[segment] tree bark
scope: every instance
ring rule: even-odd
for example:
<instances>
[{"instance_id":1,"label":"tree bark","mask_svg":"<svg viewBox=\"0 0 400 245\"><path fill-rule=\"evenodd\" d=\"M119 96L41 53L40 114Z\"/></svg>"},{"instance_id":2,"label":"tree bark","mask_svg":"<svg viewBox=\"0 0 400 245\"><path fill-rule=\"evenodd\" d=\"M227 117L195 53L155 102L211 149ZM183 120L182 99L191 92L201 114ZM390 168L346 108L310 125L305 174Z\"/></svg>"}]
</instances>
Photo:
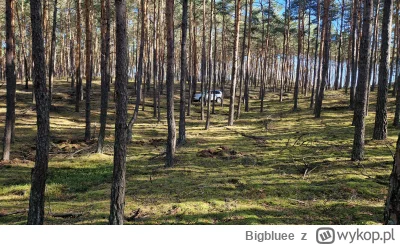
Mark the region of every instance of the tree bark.
<instances>
[{"instance_id":1,"label":"tree bark","mask_svg":"<svg viewBox=\"0 0 400 245\"><path fill-rule=\"evenodd\" d=\"M178 144L183 145L186 140L186 136L185 108L186 110L185 99L186 90L185 86L187 78L187 62L186 41L187 37L188 19L188 0L183 0L182 12L181 39L181 66L180 89L180 112L179 127L179 131Z\"/></svg>"},{"instance_id":2,"label":"tree bark","mask_svg":"<svg viewBox=\"0 0 400 245\"><path fill-rule=\"evenodd\" d=\"M249 112L249 92L250 74L250 70L251 66L250 61L250 55L251 41L252 13L253 0L250 0L249 5L250 5L249 12L249 24L247 38L248 38L247 43L247 58L246 63L247 61L246 68L245 87L244 93L245 111L245 112Z\"/></svg>"},{"instance_id":3,"label":"tree bark","mask_svg":"<svg viewBox=\"0 0 400 245\"><path fill-rule=\"evenodd\" d=\"M349 108L353 110L355 105L355 93L356 87L355 89L356 84L357 74L357 64L356 59L357 53L356 55L357 43L357 39L356 35L357 31L357 22L358 24L357 18L358 0L354 0L353 8L353 12L352 23L353 24L352 29L351 37L352 43L352 48L351 65L352 63L351 71L351 75L350 96L350 104Z\"/></svg>"},{"instance_id":4,"label":"tree bark","mask_svg":"<svg viewBox=\"0 0 400 245\"><path fill-rule=\"evenodd\" d=\"M300 71L301 57L300 59L302 47L302 41L303 31L301 28L301 23L303 15L302 16L303 7L299 1L298 18L298 40L297 61L296 76L294 92L294 104L293 111L296 111L298 108L298 101L299 89Z\"/></svg>"},{"instance_id":5,"label":"tree bark","mask_svg":"<svg viewBox=\"0 0 400 245\"><path fill-rule=\"evenodd\" d=\"M391 30L392 22L393 4L393 0L385 0L384 3L383 12L382 33L381 37L382 41L381 48L381 58L380 60L379 71L378 90L376 112L374 131L373 135L373 139L381 140L386 139L387 135L387 103L388 89L389 73L390 51Z\"/></svg>"},{"instance_id":6,"label":"tree bark","mask_svg":"<svg viewBox=\"0 0 400 245\"><path fill-rule=\"evenodd\" d=\"M3 144L3 155L2 159L6 161L10 160L10 155L12 139L15 122L15 108L16 86L15 63L14 52L15 54L15 41L14 24L15 2L14 0L7 0L6 3L6 102L7 106L6 111L6 116L4 133Z\"/></svg>"},{"instance_id":7,"label":"tree bark","mask_svg":"<svg viewBox=\"0 0 400 245\"><path fill-rule=\"evenodd\" d=\"M317 26L315 43L314 64L313 85L311 93L310 102L310 108L312 108L314 107L315 99L315 88L317 81L317 71L316 66L317 68L318 50L319 42L320 24L320 0L317 0Z\"/></svg>"},{"instance_id":8,"label":"tree bark","mask_svg":"<svg viewBox=\"0 0 400 245\"><path fill-rule=\"evenodd\" d=\"M234 118L234 104L236 91L237 73L237 58L238 54L239 38L239 32L240 10L240 6L241 0L235 0L235 15L234 36L234 42L232 60L232 73L231 77L232 83L231 81L230 96L229 115L228 122L228 126L233 126Z\"/></svg>"},{"instance_id":9,"label":"tree bark","mask_svg":"<svg viewBox=\"0 0 400 245\"><path fill-rule=\"evenodd\" d=\"M110 54L110 0L102 0L101 3L101 102L100 123L100 127L98 139L97 152L99 153L103 153L104 141L105 137L107 116L108 104L108 96L110 76L109 64Z\"/></svg>"},{"instance_id":10,"label":"tree bark","mask_svg":"<svg viewBox=\"0 0 400 245\"><path fill-rule=\"evenodd\" d=\"M368 76L369 60L371 54L370 45L371 29L371 25L373 17L372 13L373 11L373 5L372 0L365 0L364 11L362 31L362 37L360 45L360 55L358 67L359 67L358 74L358 83L356 91L356 96L354 116L355 131L354 136L352 155L351 159L355 161L364 159L365 123L365 118L366 114L365 110L366 106L367 98Z\"/></svg>"},{"instance_id":11,"label":"tree bark","mask_svg":"<svg viewBox=\"0 0 400 245\"><path fill-rule=\"evenodd\" d=\"M127 131L128 142L132 141L133 131L133 126L137 119L139 109L142 95L142 91L143 73L143 64L145 63L144 58L144 51L146 32L146 28L147 4L146 0L141 0L140 3L142 12L141 13L141 34L140 38L139 57L137 71L136 80L137 78L136 87L136 99L134 113L128 124L128 133ZM144 92L143 95L144 97Z\"/></svg>"},{"instance_id":12,"label":"tree bark","mask_svg":"<svg viewBox=\"0 0 400 245\"><path fill-rule=\"evenodd\" d=\"M48 72L49 86L48 91L49 89L49 108L51 108L52 101L53 85L54 62L55 57L56 39L56 34L57 14L57 0L54 0L53 20L52 33L51 41L51 45L49 59Z\"/></svg>"},{"instance_id":13,"label":"tree bark","mask_svg":"<svg viewBox=\"0 0 400 245\"><path fill-rule=\"evenodd\" d=\"M91 109L91 101L92 67L92 31L91 14L92 5L91 0L85 0L85 34L86 38L85 43L85 50L86 66L85 70L86 74L86 82L85 113L85 141L90 141L91 137L91 121L90 117Z\"/></svg>"},{"instance_id":14,"label":"tree bark","mask_svg":"<svg viewBox=\"0 0 400 245\"><path fill-rule=\"evenodd\" d=\"M75 72L76 78L76 88L75 97L76 95L75 102L75 111L79 113L80 107L80 102L82 94L82 87L81 66L81 25L78 23L81 23L81 21L80 0L76 0L76 9L77 15L76 13L77 19L77 45L76 70L76 74Z\"/></svg>"},{"instance_id":15,"label":"tree bark","mask_svg":"<svg viewBox=\"0 0 400 245\"><path fill-rule=\"evenodd\" d=\"M400 225L400 134L399 134L396 146L396 150L393 163L392 171L389 180L389 186L388 193L385 204L384 219L384 225Z\"/></svg>"},{"instance_id":16,"label":"tree bark","mask_svg":"<svg viewBox=\"0 0 400 245\"><path fill-rule=\"evenodd\" d=\"M242 86L245 73L244 72L244 61L246 45L247 25L248 5L248 0L245 0L245 12L244 16L245 16L244 20L243 37L242 45L241 50L241 56L240 71L239 90L239 94L236 116L236 120L238 120L240 116L241 111L242 97Z\"/></svg>"},{"instance_id":17,"label":"tree bark","mask_svg":"<svg viewBox=\"0 0 400 245\"><path fill-rule=\"evenodd\" d=\"M167 54L167 70L166 74L167 96L167 112L168 134L166 152L166 167L174 167L174 160L176 140L176 132L174 114L174 97L173 99L174 91L174 75L173 70L175 62L174 59L174 0L167 0L166 3L165 14L166 18L166 22Z\"/></svg>"},{"instance_id":18,"label":"tree bark","mask_svg":"<svg viewBox=\"0 0 400 245\"><path fill-rule=\"evenodd\" d=\"M126 168L127 124L127 115L128 93L127 89L128 77L128 64L127 33L126 10L126 0L115 0L116 26L116 73L115 84L116 106L115 132L114 155L113 183L111 189L111 198L109 224L114 225L122 225L124 220L125 192L126 183L125 178Z\"/></svg>"},{"instance_id":19,"label":"tree bark","mask_svg":"<svg viewBox=\"0 0 400 245\"><path fill-rule=\"evenodd\" d=\"M321 114L323 98L324 98L324 93L326 84L328 79L329 61L329 55L330 33L330 23L331 21L329 17L330 0L324 0L324 6L323 29L323 45L324 43L323 50L323 57L322 76L321 83L319 87L319 91L315 98L317 98L315 106L315 118L320 118Z\"/></svg>"},{"instance_id":20,"label":"tree bark","mask_svg":"<svg viewBox=\"0 0 400 245\"><path fill-rule=\"evenodd\" d=\"M43 224L44 218L45 185L47 176L49 149L49 133L50 129L48 96L46 84L46 79L45 64L43 30L42 32L41 0L30 0L31 16L32 44L32 53L34 65L33 72L34 90L36 103L37 123L36 152L35 161L35 165L31 173L31 187L29 205L28 219L27 224L32 225L36 225Z\"/></svg>"}]
</instances>

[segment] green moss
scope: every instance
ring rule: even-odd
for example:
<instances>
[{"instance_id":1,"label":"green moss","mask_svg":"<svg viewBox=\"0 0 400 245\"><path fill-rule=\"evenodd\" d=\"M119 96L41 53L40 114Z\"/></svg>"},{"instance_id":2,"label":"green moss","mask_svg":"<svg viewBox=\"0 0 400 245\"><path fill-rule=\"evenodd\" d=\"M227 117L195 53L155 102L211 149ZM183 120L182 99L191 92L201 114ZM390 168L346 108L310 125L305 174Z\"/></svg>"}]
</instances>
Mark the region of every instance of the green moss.
<instances>
[{"instance_id":1,"label":"green moss","mask_svg":"<svg viewBox=\"0 0 400 245\"><path fill-rule=\"evenodd\" d=\"M163 108L161 124L152 115L152 108L146 107L145 111L140 111L138 121L134 128L133 141L128 148L126 186L126 217L140 208L138 217L127 224L378 224L382 222L382 213L392 161L390 149L394 150L397 134L396 129L390 126L388 130L388 139L383 142L371 140L375 113L374 105L376 92L372 93L369 115L366 120L366 159L362 164L351 162L350 157L354 129L351 125L353 113L347 109L348 97L343 91L327 91L321 119L315 119L309 107L309 98L300 97L299 111L293 113L291 95L280 104L278 96L271 93L267 95L265 112L259 114L259 101L252 99L250 112L243 112L232 128L227 128L228 99L224 107L216 107L216 114L211 116L211 129L204 131L204 122L199 120L199 104L193 104L191 116L187 117L187 144L177 149L175 168L165 169L161 153L165 151L166 123L165 112ZM108 217L113 154L114 103L110 96L109 118L107 128L105 154L94 154L95 142L87 144L82 141L84 133L84 111L75 114L73 102L68 101L69 86L63 79L55 82L56 95L53 100L56 109L51 114L51 136L52 146L46 192L46 224L106 224ZM18 105L15 143L12 148L13 163L0 166L0 211L5 213L27 208L29 199L30 173L34 160L35 112L31 110L31 96L18 84ZM0 224L25 224L26 213L1 217ZM99 110L99 100L92 100L92 128L98 132ZM69 219L53 218L50 213L83 212L82 217ZM99 81L93 83L94 98L98 98L100 90ZM209 150L217 153L202 157L200 152ZM393 111L394 99L389 97L389 112ZM133 102L128 110L133 113ZM152 103L149 95L146 103ZM389 122L394 116L390 112Z\"/></svg>"}]
</instances>

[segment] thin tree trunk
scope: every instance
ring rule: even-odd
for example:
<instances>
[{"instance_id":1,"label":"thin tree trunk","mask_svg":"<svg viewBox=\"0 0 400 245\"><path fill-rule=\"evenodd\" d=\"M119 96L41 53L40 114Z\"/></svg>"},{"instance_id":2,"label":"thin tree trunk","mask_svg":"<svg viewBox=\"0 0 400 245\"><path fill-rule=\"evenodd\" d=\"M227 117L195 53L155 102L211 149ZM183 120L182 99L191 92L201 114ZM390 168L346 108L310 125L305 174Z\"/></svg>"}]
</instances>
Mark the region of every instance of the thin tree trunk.
<instances>
[{"instance_id":1,"label":"thin tree trunk","mask_svg":"<svg viewBox=\"0 0 400 245\"><path fill-rule=\"evenodd\" d=\"M243 33L243 38L241 52L241 60L240 71L239 90L239 95L237 109L236 116L236 120L238 120L240 116L240 113L242 101L242 87L244 76L244 60L245 54L244 56L246 45L247 25L248 5L248 0L245 0L245 15Z\"/></svg>"},{"instance_id":2,"label":"thin tree trunk","mask_svg":"<svg viewBox=\"0 0 400 245\"><path fill-rule=\"evenodd\" d=\"M15 41L14 26L15 0L7 0L6 3L6 102L7 106L6 111L6 116L4 133L3 144L3 155L2 159L6 161L10 160L10 155L12 139L15 122L15 109L16 87L15 62L14 54L15 52Z\"/></svg>"},{"instance_id":3,"label":"thin tree trunk","mask_svg":"<svg viewBox=\"0 0 400 245\"><path fill-rule=\"evenodd\" d=\"M104 141L105 137L107 116L108 104L108 97L110 77L109 63L110 55L110 0L102 0L101 3L101 102L100 123L100 127L98 139L97 152L99 153L103 153Z\"/></svg>"},{"instance_id":4,"label":"thin tree trunk","mask_svg":"<svg viewBox=\"0 0 400 245\"><path fill-rule=\"evenodd\" d=\"M92 72L92 34L91 11L92 5L91 0L85 0L85 31L86 39L85 46L86 55L85 53L86 62L86 66L85 70L86 74L86 96L85 100L86 104L85 111L85 141L90 141L91 137L91 121L90 117L91 109L91 94Z\"/></svg>"},{"instance_id":5,"label":"thin tree trunk","mask_svg":"<svg viewBox=\"0 0 400 245\"><path fill-rule=\"evenodd\" d=\"M48 90L49 94L49 107L51 108L52 101L53 85L54 62L55 57L56 39L56 34L57 14L57 0L54 0L53 20L52 33L51 42L51 46L49 58L48 71L49 86Z\"/></svg>"},{"instance_id":6,"label":"thin tree trunk","mask_svg":"<svg viewBox=\"0 0 400 245\"><path fill-rule=\"evenodd\" d=\"M313 87L312 88L310 102L310 108L312 108L314 107L315 95L315 88L317 81L317 71L316 66L317 68L318 52L319 41L320 25L320 0L317 0L317 26L315 43L314 66L313 85Z\"/></svg>"},{"instance_id":7,"label":"thin tree trunk","mask_svg":"<svg viewBox=\"0 0 400 245\"><path fill-rule=\"evenodd\" d=\"M322 30L323 34L323 42L324 46L322 50L323 50L323 61L321 85L319 87L319 91L317 95L316 94L317 98L315 106L315 117L318 118L321 116L322 103L323 101L325 88L328 78L329 62L329 58L330 30L330 23L331 21L329 17L330 0L324 0L324 9L323 26Z\"/></svg>"},{"instance_id":8,"label":"thin tree trunk","mask_svg":"<svg viewBox=\"0 0 400 245\"><path fill-rule=\"evenodd\" d=\"M77 24L77 49L76 70L76 92L75 111L79 113L80 107L80 103L82 91L82 87L81 66L81 25ZM80 0L76 0L77 23L81 23L81 21Z\"/></svg>"},{"instance_id":9,"label":"thin tree trunk","mask_svg":"<svg viewBox=\"0 0 400 245\"><path fill-rule=\"evenodd\" d=\"M202 43L202 52L201 57L202 55L201 62L201 95L200 99L201 107L201 119L203 122L204 118L204 109L205 97L205 93L204 88L206 80L206 35L205 18L206 14L205 5L206 0L203 0L203 14Z\"/></svg>"},{"instance_id":10,"label":"thin tree trunk","mask_svg":"<svg viewBox=\"0 0 400 245\"><path fill-rule=\"evenodd\" d=\"M231 81L230 96L229 115L228 122L228 126L233 126L234 118L234 104L236 91L237 73L237 58L238 54L239 38L239 32L240 10L240 6L241 0L235 0L235 15L234 36L234 42L232 60L232 73L231 77L232 83Z\"/></svg>"},{"instance_id":11,"label":"thin tree trunk","mask_svg":"<svg viewBox=\"0 0 400 245\"><path fill-rule=\"evenodd\" d=\"M145 21L146 23L147 7L147 0L141 0L140 3L142 12L141 13L141 34L140 41L138 66L136 80L137 78L136 87L136 97L134 113L130 120L128 124L128 133L127 131L128 142L131 142L133 134L133 126L137 119L139 109L142 95L142 91L141 86L142 88L143 74L143 64L145 63L144 58L144 51L146 31L146 26Z\"/></svg>"},{"instance_id":12,"label":"thin tree trunk","mask_svg":"<svg viewBox=\"0 0 400 245\"><path fill-rule=\"evenodd\" d=\"M211 11L210 18L210 30L209 39L208 56L209 60L208 67L208 86L206 94L208 95L207 100L207 112L205 130L208 130L210 125L211 102L211 97L214 97L213 91L211 91L211 86L213 73L212 50L212 40L213 20L213 1L211 1L211 5L210 7Z\"/></svg>"},{"instance_id":13,"label":"thin tree trunk","mask_svg":"<svg viewBox=\"0 0 400 245\"><path fill-rule=\"evenodd\" d=\"M393 163L392 171L389 180L389 186L388 193L385 204L384 219L384 225L400 225L400 136L399 134L396 146L396 150Z\"/></svg>"},{"instance_id":14,"label":"thin tree trunk","mask_svg":"<svg viewBox=\"0 0 400 245\"><path fill-rule=\"evenodd\" d=\"M294 92L294 104L293 111L296 111L298 108L298 101L299 89L300 71L301 57L300 59L302 47L302 39L303 31L301 28L301 21L305 21L302 19L304 16L303 14L302 16L303 6L299 6L302 4L299 2L298 17L298 46L297 59L296 78Z\"/></svg>"},{"instance_id":15,"label":"thin tree trunk","mask_svg":"<svg viewBox=\"0 0 400 245\"><path fill-rule=\"evenodd\" d=\"M185 102L185 86L187 78L187 62L186 41L187 37L188 17L188 0L183 0L182 12L181 39L181 66L180 89L180 112L179 127L179 131L178 144L184 144L186 140L186 133L185 111L186 107Z\"/></svg>"},{"instance_id":16,"label":"thin tree trunk","mask_svg":"<svg viewBox=\"0 0 400 245\"><path fill-rule=\"evenodd\" d=\"M247 58L246 62L247 62L246 68L245 87L244 95L245 105L245 112L249 112L249 84L250 76L249 71L251 67L250 62L250 58L251 38L251 32L252 14L252 10L253 0L250 0L249 5L250 5L249 14L249 27L247 37L248 35L247 46Z\"/></svg>"},{"instance_id":17,"label":"thin tree trunk","mask_svg":"<svg viewBox=\"0 0 400 245\"><path fill-rule=\"evenodd\" d=\"M336 72L335 76L334 89L337 90L339 89L339 79L341 82L341 78L342 74L340 73L341 55L342 40L343 22L344 14L345 4L344 0L342 0L341 13L340 31L339 38L338 50L337 63Z\"/></svg>"},{"instance_id":18,"label":"thin tree trunk","mask_svg":"<svg viewBox=\"0 0 400 245\"><path fill-rule=\"evenodd\" d=\"M166 0L165 17L166 24L167 54L167 70L166 75L167 97L167 112L168 134L166 152L166 167L174 167L174 160L176 141L176 132L174 114L174 97L173 99L174 91L174 79L173 68L175 63L174 58L174 0Z\"/></svg>"},{"instance_id":19,"label":"thin tree trunk","mask_svg":"<svg viewBox=\"0 0 400 245\"><path fill-rule=\"evenodd\" d=\"M373 11L373 5L372 0L366 0L364 7L364 13L362 31L362 37L360 45L360 52L358 76L358 83L356 91L356 98L354 116L354 121L355 129L352 154L351 160L355 161L364 159L365 123L365 108L367 100L368 74L369 62L369 58L371 54L370 45L371 29L371 25L373 17L372 13Z\"/></svg>"},{"instance_id":20,"label":"thin tree trunk","mask_svg":"<svg viewBox=\"0 0 400 245\"><path fill-rule=\"evenodd\" d=\"M354 0L353 11L353 24L351 36L352 42L352 51L353 51L352 55L352 59L351 64L352 62L351 75L350 98L350 104L349 108L353 110L355 106L355 93L356 87L355 89L356 84L357 74L357 63L356 59L357 53L356 51L357 47L357 40L356 36L357 30L357 22L358 24L357 18L358 0Z\"/></svg>"}]
</instances>

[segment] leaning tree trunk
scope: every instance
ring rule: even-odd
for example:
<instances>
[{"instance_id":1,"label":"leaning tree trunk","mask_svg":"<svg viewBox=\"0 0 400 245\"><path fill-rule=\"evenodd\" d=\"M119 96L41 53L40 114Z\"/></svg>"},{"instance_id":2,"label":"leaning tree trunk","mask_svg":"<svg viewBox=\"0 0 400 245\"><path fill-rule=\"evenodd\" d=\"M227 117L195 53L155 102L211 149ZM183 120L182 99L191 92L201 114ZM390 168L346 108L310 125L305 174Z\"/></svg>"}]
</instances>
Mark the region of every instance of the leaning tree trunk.
<instances>
[{"instance_id":1,"label":"leaning tree trunk","mask_svg":"<svg viewBox=\"0 0 400 245\"><path fill-rule=\"evenodd\" d=\"M14 16L15 0L7 0L6 3L6 92L6 99L7 107L5 125L4 135L3 142L3 160L9 161L10 157L10 152L12 140L13 131L15 122L15 107L16 85L15 67L14 54L15 50L14 21Z\"/></svg>"},{"instance_id":2,"label":"leaning tree trunk","mask_svg":"<svg viewBox=\"0 0 400 245\"><path fill-rule=\"evenodd\" d=\"M384 218L384 223L387 225L400 225L400 134L399 134L396 147L396 151L393 163L392 171L390 177L389 188L387 197L385 205Z\"/></svg>"},{"instance_id":3,"label":"leaning tree trunk","mask_svg":"<svg viewBox=\"0 0 400 245\"><path fill-rule=\"evenodd\" d=\"M355 129L352 154L352 161L363 160L364 156L365 127L365 119L366 113L365 109L367 101L368 76L369 60L371 53L370 44L372 16L372 5L373 7L372 0L366 0L364 7L364 13L362 30L363 36L360 45L360 55L358 67L359 67L358 74L358 84L356 90L356 97L354 115L354 121Z\"/></svg>"},{"instance_id":4,"label":"leaning tree trunk","mask_svg":"<svg viewBox=\"0 0 400 245\"><path fill-rule=\"evenodd\" d=\"M98 139L97 152L99 153L103 153L104 140L105 136L107 116L108 102L108 96L110 76L109 64L110 54L110 0L102 0L101 3L101 65L101 102L100 123L100 127Z\"/></svg>"},{"instance_id":5,"label":"leaning tree trunk","mask_svg":"<svg viewBox=\"0 0 400 245\"><path fill-rule=\"evenodd\" d=\"M167 95L167 112L168 134L166 152L167 161L166 162L166 167L173 167L174 163L175 148L176 142L176 132L174 114L174 100L173 96L174 92L174 75L173 71L174 65L174 18L174 0L167 0L166 3L165 15L166 17L165 22L166 20L167 54L167 71L166 75Z\"/></svg>"},{"instance_id":6,"label":"leaning tree trunk","mask_svg":"<svg viewBox=\"0 0 400 245\"><path fill-rule=\"evenodd\" d=\"M126 0L115 0L116 26L116 73L115 84L116 106L115 132L114 155L113 183L111 189L111 200L110 209L109 224L114 225L122 225L124 218L125 194L125 187L126 183L125 179L126 167L126 156L127 134L127 115L128 93L127 89L128 77L128 64L127 33L126 10Z\"/></svg>"},{"instance_id":7,"label":"leaning tree trunk","mask_svg":"<svg viewBox=\"0 0 400 245\"><path fill-rule=\"evenodd\" d=\"M393 0L384 0L384 5L383 14L382 31L381 58L379 67L379 71L378 90L376 111L374 132L373 135L373 139L381 140L386 139L387 133L387 106L388 86L389 74L390 46L391 34L392 22L393 4Z\"/></svg>"},{"instance_id":8,"label":"leaning tree trunk","mask_svg":"<svg viewBox=\"0 0 400 245\"><path fill-rule=\"evenodd\" d=\"M36 103L37 123L36 152L35 165L31 173L31 182L32 182L30 194L28 218L27 224L34 225L43 224L44 218L45 185L47 176L49 149L49 111L48 96L46 84L45 68L44 43L41 19L41 0L30 0L31 16L32 44L32 52L34 65L33 72L34 90Z\"/></svg>"}]
</instances>

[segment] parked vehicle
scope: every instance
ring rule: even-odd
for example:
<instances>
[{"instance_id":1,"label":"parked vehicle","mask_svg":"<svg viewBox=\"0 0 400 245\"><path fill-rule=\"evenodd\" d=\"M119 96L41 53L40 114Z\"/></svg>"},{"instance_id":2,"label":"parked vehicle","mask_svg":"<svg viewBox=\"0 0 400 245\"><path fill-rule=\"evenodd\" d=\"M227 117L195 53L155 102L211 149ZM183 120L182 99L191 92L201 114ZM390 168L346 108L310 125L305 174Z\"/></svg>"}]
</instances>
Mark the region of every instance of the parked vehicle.
<instances>
[{"instance_id":1,"label":"parked vehicle","mask_svg":"<svg viewBox=\"0 0 400 245\"><path fill-rule=\"evenodd\" d=\"M214 100L218 103L221 103L223 96L222 91L218 90L214 90L216 91L211 91L211 101L215 101ZM203 94L201 93L196 93L193 97L192 101L197 102L197 101L201 101ZM208 99L208 97L209 93L206 93L205 96L205 103Z\"/></svg>"}]
</instances>

